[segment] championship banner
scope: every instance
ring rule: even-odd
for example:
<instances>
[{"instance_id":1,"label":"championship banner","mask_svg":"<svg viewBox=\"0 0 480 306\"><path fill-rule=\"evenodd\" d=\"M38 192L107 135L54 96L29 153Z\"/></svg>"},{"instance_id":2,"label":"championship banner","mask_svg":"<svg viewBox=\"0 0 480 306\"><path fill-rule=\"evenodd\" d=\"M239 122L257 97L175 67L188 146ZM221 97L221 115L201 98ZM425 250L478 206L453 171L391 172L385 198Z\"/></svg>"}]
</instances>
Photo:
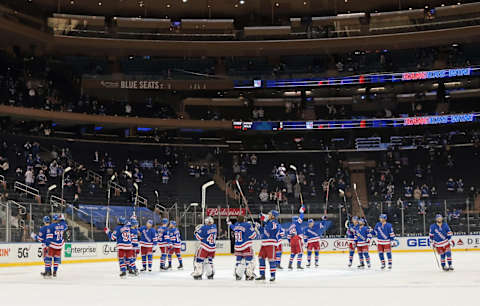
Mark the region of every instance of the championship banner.
<instances>
[{"instance_id":1,"label":"championship banner","mask_svg":"<svg viewBox=\"0 0 480 306\"><path fill-rule=\"evenodd\" d=\"M228 216L241 216L239 215L245 216L246 214L246 209L244 208L219 208L221 209L215 208L207 208L206 211L207 216L218 216L218 215L227 217Z\"/></svg>"}]
</instances>

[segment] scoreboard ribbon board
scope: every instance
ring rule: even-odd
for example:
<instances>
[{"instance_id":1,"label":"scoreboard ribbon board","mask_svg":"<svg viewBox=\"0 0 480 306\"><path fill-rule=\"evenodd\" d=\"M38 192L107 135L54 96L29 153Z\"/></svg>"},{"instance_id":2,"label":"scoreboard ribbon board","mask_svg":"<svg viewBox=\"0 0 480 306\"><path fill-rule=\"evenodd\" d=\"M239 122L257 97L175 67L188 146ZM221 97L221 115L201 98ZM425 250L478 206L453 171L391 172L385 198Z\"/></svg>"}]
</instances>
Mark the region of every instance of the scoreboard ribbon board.
<instances>
[{"instance_id":1,"label":"scoreboard ribbon board","mask_svg":"<svg viewBox=\"0 0 480 306\"><path fill-rule=\"evenodd\" d=\"M262 121L249 121L251 122L237 121L233 121L233 129L244 131L282 131L305 130L325 130L348 129L371 128L402 127L426 125L438 125L475 122L480 122L480 113L471 113L467 114L457 114L433 116L412 117L398 118L368 119L338 120L299 121L280 121L276 122Z\"/></svg>"}]
</instances>

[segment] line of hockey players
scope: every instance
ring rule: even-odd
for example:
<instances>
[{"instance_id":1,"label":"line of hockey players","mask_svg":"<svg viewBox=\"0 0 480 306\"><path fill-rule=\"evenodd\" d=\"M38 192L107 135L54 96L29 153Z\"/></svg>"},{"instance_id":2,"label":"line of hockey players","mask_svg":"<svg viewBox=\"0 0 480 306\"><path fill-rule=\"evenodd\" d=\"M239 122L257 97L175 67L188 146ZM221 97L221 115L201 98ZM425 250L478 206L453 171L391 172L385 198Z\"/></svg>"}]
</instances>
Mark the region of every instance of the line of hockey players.
<instances>
[{"instance_id":1,"label":"line of hockey players","mask_svg":"<svg viewBox=\"0 0 480 306\"><path fill-rule=\"evenodd\" d=\"M183 269L183 261L181 255L181 236L175 221L168 221L168 219L162 219L162 223L157 230L153 227L153 221L148 220L146 225L139 227L138 221L133 217L128 221L121 216L118 220L118 224L112 232L109 228L104 228L109 240L116 241L121 277L125 277L128 271L130 275L138 275L138 270L136 264L136 259L141 253L142 265L141 271L152 271L153 254L158 246L161 253L160 270L166 271L172 268L172 257L175 253L179 263L178 269ZM61 262L61 252L65 241L64 236L68 227L63 214L54 214L51 218L47 215L43 219L44 224L37 234L31 233L32 239L42 243L45 270L40 274L46 278L56 277L59 266Z\"/></svg>"},{"instance_id":2,"label":"line of hockey players","mask_svg":"<svg viewBox=\"0 0 480 306\"><path fill-rule=\"evenodd\" d=\"M318 267L320 241L323 225L315 226L315 220L309 219L307 228L301 226L304 220L305 207L302 205L299 216L293 216L291 225L285 230L278 221L279 212L275 210L270 211L268 215L261 215L262 224L255 222L247 222L243 216L239 216L235 224L228 222L234 236L235 242L234 250L236 259L234 271L235 280L241 280L244 276L247 281L253 280L266 281L266 264L268 260L270 274L270 281L275 282L277 269L281 269L282 239L288 239L291 250L288 267L291 271L296 256L297 260L297 269L302 270L302 259L305 243L307 251L307 267L311 267L312 252L315 257L314 266ZM346 222L349 251L348 267L352 267L355 251L357 251L360 263L358 268L362 269L371 267L369 248L371 240L375 236L377 240L377 248L382 269L386 268L388 262L388 269L392 269L392 248L396 242L392 225L387 222L387 215L381 214L378 222L372 229L365 219L354 216L351 220ZM215 271L213 262L215 255L217 229L212 218L208 217L203 225L196 226L195 238L201 242L195 256L193 278L199 281L204 273L208 279L213 279ZM444 223L442 215L436 215L435 223L431 225L429 234L432 247L440 255L442 269L446 271L453 270L451 254L451 243L452 233L448 225ZM255 266L253 246L253 239L261 239L261 247L258 255L259 271L259 277L254 276Z\"/></svg>"},{"instance_id":3,"label":"line of hockey players","mask_svg":"<svg viewBox=\"0 0 480 306\"><path fill-rule=\"evenodd\" d=\"M320 241L323 225L309 218L307 228L300 226L304 221L305 206L301 206L299 216L293 216L291 225L285 230L278 221L279 211L273 210L259 218L261 222L247 222L243 216L239 216L235 224L228 222L236 243L234 247L236 259L234 271L235 280L240 280L245 276L246 280L266 281L266 268L268 260L271 282L275 281L277 268L281 270L282 240L287 239L291 249L288 268L292 270L296 256L297 262L296 268L302 270L302 258L305 244L307 251L307 267L311 267L313 252L315 267L319 264ZM164 218L161 225L155 229L151 220L147 221L146 225L140 227L134 216L128 221L121 216L114 230L104 228L109 240L116 241L121 277L126 277L127 271L131 275L138 275L136 257L141 253L142 265L141 271L152 271L153 254L157 248L161 251L160 270L166 271L172 268L172 254L176 255L179 263L178 270L183 268L181 253L181 236L175 222ZM386 214L380 214L378 223L371 229L366 220L355 216L346 222L349 251L348 267L352 267L355 250L357 251L360 263L358 268L371 267L369 248L371 239L375 236L377 240L377 247L382 269L392 269L392 247L395 242L395 236L392 225L388 223ZM42 244L45 270L40 274L46 278L56 277L61 260L61 253L64 243L64 235L68 228L63 214L56 214L51 217L46 216L42 219L44 223L38 234L32 233L31 237ZM198 225L195 231L195 238L201 243L195 255L193 278L199 280L205 274L208 279L213 279L215 273L214 262L216 247L217 229L212 217L207 217L204 224ZM432 247L440 256L441 267L445 271L453 270L451 247L452 232L441 215L437 215L429 233ZM262 242L258 256L259 276L256 278L253 243L257 238Z\"/></svg>"},{"instance_id":4,"label":"line of hockey players","mask_svg":"<svg viewBox=\"0 0 480 306\"><path fill-rule=\"evenodd\" d=\"M245 280L249 280L266 281L266 269L268 261L271 282L275 282L277 269L281 269L282 240L288 239L291 247L291 252L288 269L293 269L293 262L297 256L297 269L302 269L302 256L305 243L307 250L307 267L311 267L311 254L315 254L315 266L318 266L318 257L320 249L320 241L322 225L315 227L315 221L309 218L306 230L301 225L304 220L305 206L300 207L300 215L292 217L292 223L288 229L284 229L278 221L279 212L275 210L270 211L267 215L260 215L260 222L247 222L244 216L239 216L234 225L228 219L228 223L235 241L234 250L236 259L234 271L235 280L241 280L245 275ZM213 262L215 254L217 230L212 218L208 217L203 225L196 226L195 238L201 242L195 256L193 278L199 280L204 273L208 279L213 279L215 272ZM253 243L258 238L261 242L261 247L258 255L259 271L259 277L255 276L255 267Z\"/></svg>"},{"instance_id":5,"label":"line of hockey players","mask_svg":"<svg viewBox=\"0 0 480 306\"><path fill-rule=\"evenodd\" d=\"M118 225L112 230L105 228L105 232L110 241L116 241L120 271L120 277L125 277L128 273L133 276L138 275L138 270L136 264L136 258L141 254L142 267L141 272L152 271L153 259L153 254L158 248L161 254L160 265L160 271L166 271L172 269L172 257L175 254L179 263L178 269L183 269L183 262L181 254L181 244L182 242L180 232L175 221L170 221L166 218L162 219L161 224L156 230L152 220L148 220L144 226L139 227L139 223L134 216L128 221L121 216L118 220Z\"/></svg>"},{"instance_id":6,"label":"line of hockey players","mask_svg":"<svg viewBox=\"0 0 480 306\"><path fill-rule=\"evenodd\" d=\"M369 227L366 219L355 216L351 218L351 222L346 222L348 246L349 246L349 260L348 267L352 266L355 250L357 251L360 263L358 268L365 269L365 261L367 268L371 267L369 251L370 242L374 235L377 239L377 249L381 265L381 269L385 269L386 265L385 254L388 264L388 269L392 269L392 248L395 243L395 236L392 225L388 223L386 214L381 214L378 222L373 229ZM452 238L453 234L449 226L443 220L443 216L438 213L435 217L435 223L431 224L429 232L430 244L434 250L440 257L442 270L447 271L453 271L451 245L453 245Z\"/></svg>"}]
</instances>

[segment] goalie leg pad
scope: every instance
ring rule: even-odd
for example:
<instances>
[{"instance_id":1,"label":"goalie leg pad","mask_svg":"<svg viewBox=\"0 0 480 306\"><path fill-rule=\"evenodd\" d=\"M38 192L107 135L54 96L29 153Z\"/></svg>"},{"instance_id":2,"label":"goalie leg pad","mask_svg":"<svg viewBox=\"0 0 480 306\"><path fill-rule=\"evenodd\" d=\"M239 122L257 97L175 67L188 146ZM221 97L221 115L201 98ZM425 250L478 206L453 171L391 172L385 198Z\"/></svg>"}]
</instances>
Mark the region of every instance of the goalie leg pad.
<instances>
[{"instance_id":1,"label":"goalie leg pad","mask_svg":"<svg viewBox=\"0 0 480 306\"><path fill-rule=\"evenodd\" d=\"M214 267L213 263L207 262L205 264L205 272L207 277L212 276L213 276L215 271L214 272Z\"/></svg>"},{"instance_id":2,"label":"goalie leg pad","mask_svg":"<svg viewBox=\"0 0 480 306\"><path fill-rule=\"evenodd\" d=\"M203 273L203 262L194 262L194 272L191 274L194 276L201 276Z\"/></svg>"},{"instance_id":3,"label":"goalie leg pad","mask_svg":"<svg viewBox=\"0 0 480 306\"><path fill-rule=\"evenodd\" d=\"M246 275L249 277L253 277L256 275L254 274L255 268L255 262L252 260L251 260L247 262L246 271Z\"/></svg>"},{"instance_id":4,"label":"goalie leg pad","mask_svg":"<svg viewBox=\"0 0 480 306\"><path fill-rule=\"evenodd\" d=\"M235 270L235 274L239 276L243 276L244 273L246 269L246 267L243 261L237 264L239 265L236 265Z\"/></svg>"}]
</instances>

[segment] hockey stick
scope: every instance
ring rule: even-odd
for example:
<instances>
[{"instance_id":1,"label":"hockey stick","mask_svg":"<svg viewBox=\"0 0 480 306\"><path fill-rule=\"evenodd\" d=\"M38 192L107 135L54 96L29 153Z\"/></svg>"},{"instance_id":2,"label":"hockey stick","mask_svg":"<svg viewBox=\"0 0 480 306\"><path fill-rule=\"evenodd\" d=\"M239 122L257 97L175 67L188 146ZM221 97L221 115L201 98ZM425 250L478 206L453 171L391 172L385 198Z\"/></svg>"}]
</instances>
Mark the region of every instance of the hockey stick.
<instances>
[{"instance_id":1,"label":"hockey stick","mask_svg":"<svg viewBox=\"0 0 480 306\"><path fill-rule=\"evenodd\" d=\"M304 202L303 201L303 197L301 189L301 186L299 181L297 168L293 165L290 165L290 168L294 170L296 175L296 181L297 183L300 187L300 202L303 207Z\"/></svg>"},{"instance_id":2,"label":"hockey stick","mask_svg":"<svg viewBox=\"0 0 480 306\"><path fill-rule=\"evenodd\" d=\"M436 261L437 266L441 271L442 269L437 256L437 253L434 246L432 244L432 248L434 256Z\"/></svg>"},{"instance_id":3,"label":"hockey stick","mask_svg":"<svg viewBox=\"0 0 480 306\"><path fill-rule=\"evenodd\" d=\"M249 208L247 199L246 198L244 195L240 185L238 181L239 180L235 180L236 185L239 191L247 211L253 223L254 221L254 219Z\"/></svg>"},{"instance_id":4,"label":"hockey stick","mask_svg":"<svg viewBox=\"0 0 480 306\"><path fill-rule=\"evenodd\" d=\"M332 178L330 178L327 183L327 187L326 194L325 202L324 215L327 215L328 205L329 196L330 184L335 180Z\"/></svg>"},{"instance_id":5,"label":"hockey stick","mask_svg":"<svg viewBox=\"0 0 480 306\"><path fill-rule=\"evenodd\" d=\"M360 209L362 215L366 222L366 225L369 226L368 221L365 214L359 198L356 186L356 183L353 184L354 189L354 193L355 193L358 205Z\"/></svg>"}]
</instances>

